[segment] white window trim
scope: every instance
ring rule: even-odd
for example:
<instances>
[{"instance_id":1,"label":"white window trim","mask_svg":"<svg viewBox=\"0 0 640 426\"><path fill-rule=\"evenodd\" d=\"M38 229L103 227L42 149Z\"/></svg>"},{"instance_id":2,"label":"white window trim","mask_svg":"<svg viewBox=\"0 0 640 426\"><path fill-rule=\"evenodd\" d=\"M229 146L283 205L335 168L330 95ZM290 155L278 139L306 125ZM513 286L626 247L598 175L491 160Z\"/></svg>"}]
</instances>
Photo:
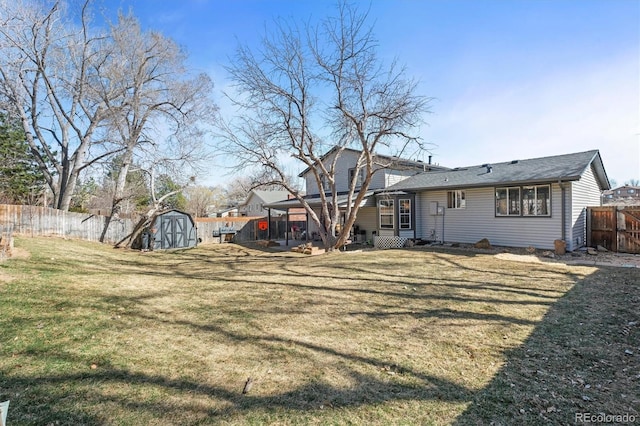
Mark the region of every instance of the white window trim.
<instances>
[{"instance_id":1,"label":"white window trim","mask_svg":"<svg viewBox=\"0 0 640 426\"><path fill-rule=\"evenodd\" d=\"M515 187L496 187L494 191L495 217L552 217L552 188L550 184L545 184L543 185L530 185ZM538 199L537 195L538 193L538 189L543 187L548 188L547 209L547 214L525 214L524 210L524 190L533 188L535 196L534 200L534 204L537 205ZM519 210L518 214L510 214L510 200L509 196L510 190L517 189L519 196ZM507 214L498 213L497 196L497 192L501 190L505 190L507 195L506 202Z\"/></svg>"},{"instance_id":2,"label":"white window trim","mask_svg":"<svg viewBox=\"0 0 640 426\"><path fill-rule=\"evenodd\" d=\"M394 199L388 199L384 200L379 200L378 204L379 218L378 217L380 229L395 229L395 204ZM391 222L391 226L383 224L382 217L384 216L386 217L391 216L392 220ZM382 203L389 203L385 207L391 209L391 213L383 213L382 208Z\"/></svg>"},{"instance_id":3,"label":"white window trim","mask_svg":"<svg viewBox=\"0 0 640 426\"><path fill-rule=\"evenodd\" d=\"M522 210L522 217L551 217L551 185L530 185L522 187L523 191L521 196ZM538 188L546 187L548 190L548 198L546 199L547 203L547 214L538 214ZM534 204L535 212L525 214L524 203L524 190L529 189L534 189Z\"/></svg>"},{"instance_id":4,"label":"white window trim","mask_svg":"<svg viewBox=\"0 0 640 426\"><path fill-rule=\"evenodd\" d=\"M412 200L409 198L403 198L398 200L399 227L399 229L405 229L403 230L412 229ZM408 212L402 212L402 207L404 202L409 202L409 207ZM405 216L408 217L408 226L403 226L402 218Z\"/></svg>"},{"instance_id":5,"label":"white window trim","mask_svg":"<svg viewBox=\"0 0 640 426\"><path fill-rule=\"evenodd\" d=\"M356 182L355 189L361 188L361 187L365 179L365 169L361 167L358 171L358 176ZM353 176L356 170L356 168L350 168L348 172L348 187L351 187Z\"/></svg>"},{"instance_id":6,"label":"white window trim","mask_svg":"<svg viewBox=\"0 0 640 426\"><path fill-rule=\"evenodd\" d=\"M452 190L447 192L447 208L452 209L466 209L466 190ZM449 206L449 195L451 192L453 195L453 206Z\"/></svg>"}]
</instances>

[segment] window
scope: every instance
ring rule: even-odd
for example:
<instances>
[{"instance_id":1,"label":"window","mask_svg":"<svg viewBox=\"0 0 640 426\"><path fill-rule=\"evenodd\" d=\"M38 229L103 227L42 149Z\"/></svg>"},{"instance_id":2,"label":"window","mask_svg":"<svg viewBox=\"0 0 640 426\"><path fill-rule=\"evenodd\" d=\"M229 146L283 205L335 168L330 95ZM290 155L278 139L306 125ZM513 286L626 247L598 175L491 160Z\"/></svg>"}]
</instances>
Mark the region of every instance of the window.
<instances>
[{"instance_id":1,"label":"window","mask_svg":"<svg viewBox=\"0 0 640 426\"><path fill-rule=\"evenodd\" d=\"M459 190L454 191L448 191L447 194L448 201L447 202L447 207L451 209L464 209L466 206L466 198L465 191Z\"/></svg>"},{"instance_id":2,"label":"window","mask_svg":"<svg viewBox=\"0 0 640 426\"><path fill-rule=\"evenodd\" d=\"M320 181L322 188L319 188L319 191L326 192L329 190L329 182L328 177L324 174L320 174Z\"/></svg>"},{"instance_id":3,"label":"window","mask_svg":"<svg viewBox=\"0 0 640 426\"><path fill-rule=\"evenodd\" d=\"M496 216L520 216L520 187L512 187L510 188L496 188Z\"/></svg>"},{"instance_id":4,"label":"window","mask_svg":"<svg viewBox=\"0 0 640 426\"><path fill-rule=\"evenodd\" d=\"M400 229L412 229L411 220L411 199L399 199L399 225Z\"/></svg>"},{"instance_id":5,"label":"window","mask_svg":"<svg viewBox=\"0 0 640 426\"><path fill-rule=\"evenodd\" d=\"M540 186L512 187L506 188L496 188L495 196L496 198L496 216L551 216L550 201L550 185L542 185Z\"/></svg>"},{"instance_id":6,"label":"window","mask_svg":"<svg viewBox=\"0 0 640 426\"><path fill-rule=\"evenodd\" d=\"M365 169L361 168L358 172L356 183L355 187L356 189L361 187L363 182L364 182L365 176ZM348 187L350 187L353 180L356 169L349 169L349 176Z\"/></svg>"},{"instance_id":7,"label":"window","mask_svg":"<svg viewBox=\"0 0 640 426\"><path fill-rule=\"evenodd\" d=\"M394 228L394 200L379 200L379 214L380 228Z\"/></svg>"},{"instance_id":8,"label":"window","mask_svg":"<svg viewBox=\"0 0 640 426\"><path fill-rule=\"evenodd\" d=\"M550 198L550 187L546 185L544 186L531 186L523 188L522 199L522 210L524 216L549 216L550 214L549 204Z\"/></svg>"},{"instance_id":9,"label":"window","mask_svg":"<svg viewBox=\"0 0 640 426\"><path fill-rule=\"evenodd\" d=\"M633 189L628 189L627 192L629 194L634 194L635 192L635 190Z\"/></svg>"}]
</instances>

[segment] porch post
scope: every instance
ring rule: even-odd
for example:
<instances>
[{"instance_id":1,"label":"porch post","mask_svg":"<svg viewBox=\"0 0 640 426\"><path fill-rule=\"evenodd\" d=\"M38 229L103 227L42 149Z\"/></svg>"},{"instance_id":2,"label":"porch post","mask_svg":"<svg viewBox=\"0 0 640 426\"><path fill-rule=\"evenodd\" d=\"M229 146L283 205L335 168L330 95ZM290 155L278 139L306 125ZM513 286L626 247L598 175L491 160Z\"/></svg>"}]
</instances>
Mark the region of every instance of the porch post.
<instances>
[{"instance_id":1,"label":"porch post","mask_svg":"<svg viewBox=\"0 0 640 426\"><path fill-rule=\"evenodd\" d=\"M285 232L285 244L288 248L289 236L289 208L286 209Z\"/></svg>"},{"instance_id":2,"label":"porch post","mask_svg":"<svg viewBox=\"0 0 640 426\"><path fill-rule=\"evenodd\" d=\"M268 216L267 235L267 240L270 241L272 237L271 228L271 208L268 208Z\"/></svg>"}]
</instances>

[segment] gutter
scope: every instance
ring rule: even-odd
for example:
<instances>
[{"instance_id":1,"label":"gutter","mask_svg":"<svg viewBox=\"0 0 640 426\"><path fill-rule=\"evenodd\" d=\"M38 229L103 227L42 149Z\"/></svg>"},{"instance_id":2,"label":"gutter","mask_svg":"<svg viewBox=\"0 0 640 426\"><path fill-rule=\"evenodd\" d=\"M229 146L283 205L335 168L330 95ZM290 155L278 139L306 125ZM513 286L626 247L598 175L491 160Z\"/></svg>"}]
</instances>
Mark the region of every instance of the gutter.
<instances>
[{"instance_id":1,"label":"gutter","mask_svg":"<svg viewBox=\"0 0 640 426\"><path fill-rule=\"evenodd\" d=\"M402 182L396 184L392 186L385 188L385 190L398 191L406 191L417 192L437 190L468 189L473 189L493 187L520 186L541 185L554 183L556 179L558 179L557 183L566 183L579 180L581 176L565 176L561 178L551 178L535 180L507 181L483 182L470 184L451 182L446 185L420 186L410 187L412 186L402 186Z\"/></svg>"}]
</instances>

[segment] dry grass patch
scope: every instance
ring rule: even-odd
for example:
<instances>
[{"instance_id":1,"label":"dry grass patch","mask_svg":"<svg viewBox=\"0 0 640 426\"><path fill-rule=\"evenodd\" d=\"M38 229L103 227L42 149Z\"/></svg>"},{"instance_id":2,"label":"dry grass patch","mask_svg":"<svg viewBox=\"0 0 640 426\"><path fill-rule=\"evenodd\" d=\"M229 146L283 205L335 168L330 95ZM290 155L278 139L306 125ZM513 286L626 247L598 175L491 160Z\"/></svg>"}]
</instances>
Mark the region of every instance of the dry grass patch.
<instances>
[{"instance_id":1,"label":"dry grass patch","mask_svg":"<svg viewBox=\"0 0 640 426\"><path fill-rule=\"evenodd\" d=\"M406 250L337 253L311 257L290 253L277 253L231 245L209 245L186 251L143 253L118 250L96 244L50 239L19 239L16 244L32 253L31 258L12 260L0 265L0 270L14 279L0 287L0 378L0 400L11 399L10 424L371 424L468 424L554 421L568 424L577 410L614 408L637 411L638 361L638 327L594 340L599 355L588 349L582 333L612 332L617 325L638 320L638 269L600 270L594 268L512 262L484 254ZM599 377L589 382L607 388L585 401L572 368ZM249 393L241 394L248 376L254 381ZM608 363L602 371L591 367L602 359ZM622 346L632 347L633 355L619 354ZM614 305L618 316L612 321L608 309Z\"/></svg>"}]
</instances>

